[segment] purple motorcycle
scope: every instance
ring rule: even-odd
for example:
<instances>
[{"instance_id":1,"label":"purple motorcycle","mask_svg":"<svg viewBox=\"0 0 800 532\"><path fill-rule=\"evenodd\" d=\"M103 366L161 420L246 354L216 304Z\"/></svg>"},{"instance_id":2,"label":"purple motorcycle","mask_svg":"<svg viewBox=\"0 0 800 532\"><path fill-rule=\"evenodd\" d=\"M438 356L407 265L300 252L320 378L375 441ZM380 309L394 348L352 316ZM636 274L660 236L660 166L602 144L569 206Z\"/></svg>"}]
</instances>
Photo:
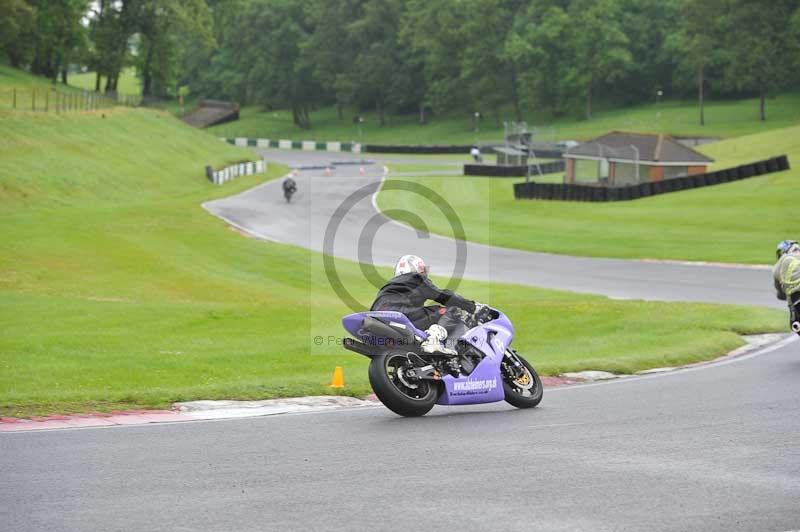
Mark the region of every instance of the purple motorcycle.
<instances>
[{"instance_id":1,"label":"purple motorcycle","mask_svg":"<svg viewBox=\"0 0 800 532\"><path fill-rule=\"evenodd\" d=\"M392 411L403 416L422 416L431 410L435 404L448 405L463 405L495 402L503 400L518 408L529 408L537 406L541 400L543 391L541 380L532 365L510 347L514 332L513 325L503 313L489 307L483 307L455 331L449 331L449 338L455 339L457 355L431 354L420 350L420 344L427 336L425 332L416 328L403 313L388 311L376 311L351 314L343 318L343 327L355 337L346 339L344 343L345 348L370 358L369 378L372 389L383 404Z\"/></svg>"}]
</instances>

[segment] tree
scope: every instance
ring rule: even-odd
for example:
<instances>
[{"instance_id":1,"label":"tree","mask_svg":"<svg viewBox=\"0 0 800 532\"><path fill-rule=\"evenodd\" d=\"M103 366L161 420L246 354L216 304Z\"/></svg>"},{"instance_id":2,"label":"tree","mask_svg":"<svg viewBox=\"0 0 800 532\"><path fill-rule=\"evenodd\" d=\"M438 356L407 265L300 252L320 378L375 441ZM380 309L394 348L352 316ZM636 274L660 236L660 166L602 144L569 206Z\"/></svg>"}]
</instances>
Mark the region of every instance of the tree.
<instances>
[{"instance_id":1,"label":"tree","mask_svg":"<svg viewBox=\"0 0 800 532\"><path fill-rule=\"evenodd\" d=\"M515 64L504 50L509 30L519 3L514 0L467 0L461 3L460 10L462 15L460 36L463 43L463 49L461 53L461 82L468 92L474 110L490 110L494 117L496 125L500 126L500 108L510 102L514 107L517 120L522 120L521 109L516 89L516 77Z\"/></svg>"},{"instance_id":2,"label":"tree","mask_svg":"<svg viewBox=\"0 0 800 532\"><path fill-rule=\"evenodd\" d=\"M593 88L600 82L610 83L621 78L633 60L628 47L629 41L621 29L619 3L614 0L574 0L569 4L568 13L571 20L570 30L572 34L570 46L574 54L573 66L570 70L565 81L578 93L583 93L585 98L587 120L592 119L592 106Z\"/></svg>"},{"instance_id":3,"label":"tree","mask_svg":"<svg viewBox=\"0 0 800 532\"><path fill-rule=\"evenodd\" d=\"M331 88L337 105L338 119L343 120L343 105L352 104L354 89L353 59L358 52L348 30L348 25L357 18L359 13L363 8L364 0L344 0L333 2L326 0L311 0L306 6L304 15L312 28L307 40L302 43L301 52L301 61L312 69L317 81L321 86Z\"/></svg>"},{"instance_id":4,"label":"tree","mask_svg":"<svg viewBox=\"0 0 800 532\"><path fill-rule=\"evenodd\" d=\"M695 72L698 95L699 121L700 125L705 125L705 116L704 109L705 97L706 73L709 66L719 63L720 59L719 49L723 40L723 32L720 26L720 22L725 10L725 0L684 0L681 6L681 31L672 36L676 44L672 46L680 58L679 62Z\"/></svg>"},{"instance_id":5,"label":"tree","mask_svg":"<svg viewBox=\"0 0 800 532\"><path fill-rule=\"evenodd\" d=\"M378 117L379 126L386 125L385 113L391 88L403 74L398 47L398 32L404 7L403 3L392 0L365 0L359 17L347 26L347 32L356 52L353 62L351 85L353 99L356 104L362 107L374 104Z\"/></svg>"},{"instance_id":6,"label":"tree","mask_svg":"<svg viewBox=\"0 0 800 532\"><path fill-rule=\"evenodd\" d=\"M506 40L505 47L505 54L514 65L517 76L517 91L520 95L521 105L534 109L543 109L556 116L563 115L570 103L570 98L564 82L570 69L571 50L569 44L571 31L569 17L566 11L568 0L531 1L527 8L515 22Z\"/></svg>"},{"instance_id":7,"label":"tree","mask_svg":"<svg viewBox=\"0 0 800 532\"><path fill-rule=\"evenodd\" d=\"M183 55L183 65L180 75L180 83L191 85L193 93L224 99L230 99L246 103L246 94L245 73L239 67L243 57L254 51L245 49L240 29L244 24L242 16L250 0L209 0L208 4L211 11L212 21L213 39L211 43L205 42L196 35L190 37Z\"/></svg>"},{"instance_id":8,"label":"tree","mask_svg":"<svg viewBox=\"0 0 800 532\"><path fill-rule=\"evenodd\" d=\"M205 0L139 0L135 5L135 28L141 39L136 63L138 73L142 80L142 97L163 97L167 95L168 88L174 85L183 55L188 47L186 43L191 42L193 46L207 49L213 47L212 21L211 14Z\"/></svg>"},{"instance_id":9,"label":"tree","mask_svg":"<svg viewBox=\"0 0 800 532\"><path fill-rule=\"evenodd\" d=\"M28 63L33 55L35 47L35 35L34 31L36 18L36 10L24 0L0 0L0 13L3 13L3 22L0 26L0 49L5 55L12 66L16 68L20 68Z\"/></svg>"},{"instance_id":10,"label":"tree","mask_svg":"<svg viewBox=\"0 0 800 532\"><path fill-rule=\"evenodd\" d=\"M425 81L425 93L420 105L431 107L436 113L458 109L470 111L469 96L463 85L461 77L461 61L466 43L461 30L461 19L463 15L459 0L440 0L436 2L429 2L425 0L408 0L405 13L401 22L400 39L406 45L413 56L422 60L422 75Z\"/></svg>"},{"instance_id":11,"label":"tree","mask_svg":"<svg viewBox=\"0 0 800 532\"><path fill-rule=\"evenodd\" d=\"M678 32L681 24L680 17L680 4L682 0L617 0L620 28L628 40L627 48L634 60L627 65L623 74L612 82L604 85L600 89L612 100L627 104L642 101L651 101L659 88L670 95L674 92L674 78L680 56L671 54L665 45L672 35Z\"/></svg>"},{"instance_id":12,"label":"tree","mask_svg":"<svg viewBox=\"0 0 800 532\"><path fill-rule=\"evenodd\" d=\"M766 120L765 101L768 96L786 87L793 74L800 48L797 37L787 23L798 8L798 0L728 0L730 4L730 24L728 30L729 39L726 47L729 53L729 60L726 70L726 78L730 84L740 90L752 91L759 96L759 116L762 121Z\"/></svg>"},{"instance_id":13,"label":"tree","mask_svg":"<svg viewBox=\"0 0 800 532\"><path fill-rule=\"evenodd\" d=\"M87 8L87 0L59 0L55 1L43 0L29 1L35 9L35 27L34 52L30 69L33 73L45 76L55 82L60 74L66 84L67 69L71 61L78 58L85 45L85 29L81 22Z\"/></svg>"},{"instance_id":14,"label":"tree","mask_svg":"<svg viewBox=\"0 0 800 532\"><path fill-rule=\"evenodd\" d=\"M106 77L105 92L110 93L116 92L119 77L129 58L131 38L136 31L136 0L99 0L91 4L89 31L91 46L89 65L97 73L95 90L99 91L101 75Z\"/></svg>"},{"instance_id":15,"label":"tree","mask_svg":"<svg viewBox=\"0 0 800 532\"><path fill-rule=\"evenodd\" d=\"M249 51L237 59L237 68L246 73L244 81L246 100L261 104L268 108L291 108L294 123L305 130L311 127L310 112L324 93L315 78L311 67L299 61L301 47L308 36L310 29L303 16L303 0L257 0L247 5L237 23L241 49Z\"/></svg>"}]
</instances>

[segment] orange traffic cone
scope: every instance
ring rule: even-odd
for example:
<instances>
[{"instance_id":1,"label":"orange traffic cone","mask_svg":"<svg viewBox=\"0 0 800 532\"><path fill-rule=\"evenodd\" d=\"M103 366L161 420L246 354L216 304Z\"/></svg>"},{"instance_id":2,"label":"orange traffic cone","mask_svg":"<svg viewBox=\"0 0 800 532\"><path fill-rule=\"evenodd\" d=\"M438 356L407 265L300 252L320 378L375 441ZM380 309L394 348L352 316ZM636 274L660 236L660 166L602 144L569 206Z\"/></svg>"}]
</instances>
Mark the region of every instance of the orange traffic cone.
<instances>
[{"instance_id":1,"label":"orange traffic cone","mask_svg":"<svg viewBox=\"0 0 800 532\"><path fill-rule=\"evenodd\" d=\"M335 369L330 387L335 388L342 388L345 386L344 382L344 378L343 369L341 366L337 366Z\"/></svg>"},{"instance_id":2,"label":"orange traffic cone","mask_svg":"<svg viewBox=\"0 0 800 532\"><path fill-rule=\"evenodd\" d=\"M332 171L331 171L330 167L326 167L325 171L325 175L327 176L331 176L332 175Z\"/></svg>"}]
</instances>

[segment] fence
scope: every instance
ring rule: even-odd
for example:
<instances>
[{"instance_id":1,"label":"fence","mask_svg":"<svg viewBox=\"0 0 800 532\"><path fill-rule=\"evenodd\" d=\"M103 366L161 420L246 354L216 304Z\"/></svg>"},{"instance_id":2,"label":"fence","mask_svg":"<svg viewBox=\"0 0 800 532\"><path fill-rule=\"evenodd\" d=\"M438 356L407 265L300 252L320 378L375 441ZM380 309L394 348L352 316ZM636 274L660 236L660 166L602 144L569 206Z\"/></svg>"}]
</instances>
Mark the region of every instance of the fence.
<instances>
[{"instance_id":1,"label":"fence","mask_svg":"<svg viewBox=\"0 0 800 532\"><path fill-rule=\"evenodd\" d=\"M529 171L529 167L525 165L513 165L509 166L499 165L473 164L466 164L463 168L464 175L498 177L518 177L527 176ZM558 160L556 161L530 164L530 175L533 176L550 174L565 171L565 164L564 160Z\"/></svg>"},{"instance_id":2,"label":"fence","mask_svg":"<svg viewBox=\"0 0 800 532\"><path fill-rule=\"evenodd\" d=\"M28 112L52 112L56 114L79 111L86 111L122 105L127 106L135 106L141 103L141 96L121 94L108 95L92 91L75 89L69 90L53 87L46 88L36 87L0 87L0 109Z\"/></svg>"},{"instance_id":3,"label":"fence","mask_svg":"<svg viewBox=\"0 0 800 532\"><path fill-rule=\"evenodd\" d=\"M571 201L585 201L596 202L633 200L655 195L720 184L791 169L786 154L772 158L731 168L698 175L675 178L621 187L610 187L586 185L534 183L514 183L514 194L516 199L537 199Z\"/></svg>"}]
</instances>

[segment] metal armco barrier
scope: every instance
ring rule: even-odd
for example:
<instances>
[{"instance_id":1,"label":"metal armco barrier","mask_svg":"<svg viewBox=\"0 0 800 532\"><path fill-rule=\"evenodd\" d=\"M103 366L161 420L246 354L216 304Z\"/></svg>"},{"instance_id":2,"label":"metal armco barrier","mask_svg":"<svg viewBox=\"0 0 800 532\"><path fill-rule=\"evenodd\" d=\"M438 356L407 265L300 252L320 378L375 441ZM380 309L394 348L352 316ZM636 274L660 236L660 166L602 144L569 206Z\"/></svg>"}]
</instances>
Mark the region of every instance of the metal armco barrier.
<instances>
[{"instance_id":1,"label":"metal armco barrier","mask_svg":"<svg viewBox=\"0 0 800 532\"><path fill-rule=\"evenodd\" d=\"M233 138L221 138L219 139L233 145L244 147L273 148L286 149L295 149L311 151L347 152L360 153L362 149L361 145L357 143L340 142L330 141L325 142L309 141L294 141L286 139L274 139L256 138L237 137Z\"/></svg>"},{"instance_id":2,"label":"metal armco barrier","mask_svg":"<svg viewBox=\"0 0 800 532\"><path fill-rule=\"evenodd\" d=\"M538 199L568 201L589 201L594 202L617 201L628 201L656 195L720 184L781 171L789 170L790 166L787 154L765 160L708 173L622 187L608 187L588 185L537 183L514 183L515 199Z\"/></svg>"},{"instance_id":3,"label":"metal armco barrier","mask_svg":"<svg viewBox=\"0 0 800 532\"><path fill-rule=\"evenodd\" d=\"M215 172L210 165L205 167L206 178L215 185L221 185L239 176L256 174L266 172L267 165L265 161L259 160L260 161L239 163L223 168Z\"/></svg>"}]
</instances>

